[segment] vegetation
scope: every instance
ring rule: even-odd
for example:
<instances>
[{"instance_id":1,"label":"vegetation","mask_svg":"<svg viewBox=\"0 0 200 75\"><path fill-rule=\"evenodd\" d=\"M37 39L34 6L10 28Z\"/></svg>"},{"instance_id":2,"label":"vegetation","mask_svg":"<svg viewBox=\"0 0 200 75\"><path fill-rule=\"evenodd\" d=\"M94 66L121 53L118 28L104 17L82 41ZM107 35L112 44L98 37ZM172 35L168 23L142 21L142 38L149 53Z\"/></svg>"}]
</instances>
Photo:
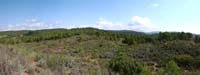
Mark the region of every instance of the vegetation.
<instances>
[{"instance_id":1,"label":"vegetation","mask_svg":"<svg viewBox=\"0 0 200 75\"><path fill-rule=\"evenodd\" d=\"M147 72L142 70L146 70L142 68L145 68L142 64L138 62L131 58L130 58L124 54L123 53L119 53L115 58L110 61L110 68L111 68L115 71L120 73L122 75L138 75L147 74L142 72Z\"/></svg>"},{"instance_id":2,"label":"vegetation","mask_svg":"<svg viewBox=\"0 0 200 75\"><path fill-rule=\"evenodd\" d=\"M151 34L139 32L131 31L116 31L102 30L91 28L77 28L75 29L52 29L48 30L24 31L12 31L0 32L0 75L59 75L113 75L117 74L122 75L198 75L200 70L200 39L199 35L195 35L190 33L180 32L163 32Z\"/></svg>"},{"instance_id":3,"label":"vegetation","mask_svg":"<svg viewBox=\"0 0 200 75\"><path fill-rule=\"evenodd\" d=\"M164 73L164 75L181 75L180 70L180 69L177 64L173 61L169 61L166 65L165 71L166 70Z\"/></svg>"}]
</instances>

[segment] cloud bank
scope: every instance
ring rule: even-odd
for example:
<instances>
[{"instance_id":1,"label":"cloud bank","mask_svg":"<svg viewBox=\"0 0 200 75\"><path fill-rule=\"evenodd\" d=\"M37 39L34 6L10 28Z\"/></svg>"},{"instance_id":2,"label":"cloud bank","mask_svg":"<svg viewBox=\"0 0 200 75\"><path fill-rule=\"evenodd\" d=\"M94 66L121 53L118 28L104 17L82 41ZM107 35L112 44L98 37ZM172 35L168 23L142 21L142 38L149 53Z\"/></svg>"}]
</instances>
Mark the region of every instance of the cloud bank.
<instances>
[{"instance_id":1,"label":"cloud bank","mask_svg":"<svg viewBox=\"0 0 200 75\"><path fill-rule=\"evenodd\" d=\"M131 18L131 23L124 24L122 23L116 22L112 22L108 20L102 19L102 18L98 20L95 26L92 27L96 27L101 29L112 30L129 30L142 31L146 32L155 30L156 28L154 24L153 26L153 24L149 18L145 17L144 17L135 16Z\"/></svg>"},{"instance_id":2,"label":"cloud bank","mask_svg":"<svg viewBox=\"0 0 200 75\"><path fill-rule=\"evenodd\" d=\"M126 30L143 31L145 32L152 31L156 28L155 27L152 23L150 19L147 17L145 17L135 16L130 19L131 22L129 23L124 24L122 23L117 22L113 22L109 20L103 19L105 18L99 18L99 20L95 23L97 24L83 25L67 25L63 22L65 21L56 21L53 23L47 23L40 21L37 19L29 19L24 22L25 23L15 24L10 24L3 27L0 27L1 32L2 31L13 30L35 30L44 29L61 28L67 28L65 29L78 28L91 27L107 30Z\"/></svg>"},{"instance_id":3,"label":"cloud bank","mask_svg":"<svg viewBox=\"0 0 200 75\"><path fill-rule=\"evenodd\" d=\"M38 19L32 18L34 19L29 19L25 20L25 22L24 23L14 24L5 25L3 28L1 25L0 29L1 31L16 30L32 30L47 29L58 28L62 28L63 27L61 22L60 24L60 21L56 21L55 23L46 23L38 20Z\"/></svg>"}]
</instances>

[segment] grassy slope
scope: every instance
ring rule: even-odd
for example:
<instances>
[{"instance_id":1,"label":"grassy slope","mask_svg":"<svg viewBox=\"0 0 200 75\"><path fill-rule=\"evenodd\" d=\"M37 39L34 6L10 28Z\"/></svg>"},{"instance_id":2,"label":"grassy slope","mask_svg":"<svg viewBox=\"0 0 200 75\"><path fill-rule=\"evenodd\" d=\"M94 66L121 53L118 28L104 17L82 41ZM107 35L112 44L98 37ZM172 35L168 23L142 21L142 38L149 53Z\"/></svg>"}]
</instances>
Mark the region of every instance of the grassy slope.
<instances>
[{"instance_id":1,"label":"grassy slope","mask_svg":"<svg viewBox=\"0 0 200 75\"><path fill-rule=\"evenodd\" d=\"M122 43L122 39L114 40L110 40L92 35L88 35L83 34L79 35L74 35L70 37L65 38L61 38L53 40L46 40L38 42L20 43L9 45L1 45L0 49L3 56L1 57L5 57L3 54L13 57L7 58L0 58L2 59L6 59L3 61L12 60L10 61L14 64L11 64L5 68L9 68L11 72L16 73L28 74L43 75L67 75L76 75L80 74L85 75L109 75L112 71L108 68L108 64L111 59L115 57L115 55L116 51L121 50L125 50L125 51L130 57L135 59L144 63L150 63L152 62L158 64L159 64L161 67L164 61L159 62L158 59L159 61L160 56L154 56L153 54L162 56L162 54L154 53L158 50L155 49L159 49L162 44L143 43L135 45L129 45ZM26 32L17 32L17 35L9 34L15 36L16 36L28 33ZM6 51L4 50L9 50L11 49L16 52L13 53L9 51L4 52ZM149 67L152 68L152 72L157 72L153 70L153 65ZM23 62L23 63L16 64L16 62ZM6 33L2 33L0 34L5 35ZM191 41L186 41L187 44ZM137 33L138 36L141 33ZM19 68L19 64L20 64L21 68ZM18 67L13 67L13 66L17 66ZM39 33L34 33L37 34ZM18 60L20 61L15 61ZM196 74L191 74L194 75Z\"/></svg>"}]
</instances>

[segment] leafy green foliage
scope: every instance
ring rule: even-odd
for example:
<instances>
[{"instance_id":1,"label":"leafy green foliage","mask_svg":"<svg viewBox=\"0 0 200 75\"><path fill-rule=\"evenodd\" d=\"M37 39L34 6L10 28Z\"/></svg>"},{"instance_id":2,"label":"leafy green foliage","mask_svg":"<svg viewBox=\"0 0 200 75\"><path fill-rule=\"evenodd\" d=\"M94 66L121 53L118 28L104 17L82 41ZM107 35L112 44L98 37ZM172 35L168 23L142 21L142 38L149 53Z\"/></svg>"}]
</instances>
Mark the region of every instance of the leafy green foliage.
<instances>
[{"instance_id":1,"label":"leafy green foliage","mask_svg":"<svg viewBox=\"0 0 200 75\"><path fill-rule=\"evenodd\" d=\"M200 43L200 36L195 36L194 42L195 41L196 43Z\"/></svg>"},{"instance_id":2,"label":"leafy green foliage","mask_svg":"<svg viewBox=\"0 0 200 75\"><path fill-rule=\"evenodd\" d=\"M69 34L65 31L67 30L50 30L52 31L48 30L42 30L44 31L40 30L42 31L31 31L23 35L25 36L22 37L22 41L27 42L38 42L44 40L51 40L63 38L69 37Z\"/></svg>"},{"instance_id":3,"label":"leafy green foliage","mask_svg":"<svg viewBox=\"0 0 200 75\"><path fill-rule=\"evenodd\" d=\"M170 61L166 64L166 66L165 70L164 75L181 75L181 71L178 65L172 60Z\"/></svg>"},{"instance_id":4,"label":"leafy green foliage","mask_svg":"<svg viewBox=\"0 0 200 75\"><path fill-rule=\"evenodd\" d=\"M161 41L167 41L180 40L190 40L194 37L193 36L191 33L177 32L160 32L159 35L158 39Z\"/></svg>"},{"instance_id":5,"label":"leafy green foliage","mask_svg":"<svg viewBox=\"0 0 200 75\"><path fill-rule=\"evenodd\" d=\"M192 56L188 55L177 55L175 58L177 62L180 66L185 66L187 68L191 67L194 60L194 58Z\"/></svg>"},{"instance_id":6,"label":"leafy green foliage","mask_svg":"<svg viewBox=\"0 0 200 75\"><path fill-rule=\"evenodd\" d=\"M122 75L144 75L148 72L148 68L146 65L145 67L140 63L129 57L124 54L125 53L120 52L115 58L110 61L110 68L115 71L121 74Z\"/></svg>"}]
</instances>

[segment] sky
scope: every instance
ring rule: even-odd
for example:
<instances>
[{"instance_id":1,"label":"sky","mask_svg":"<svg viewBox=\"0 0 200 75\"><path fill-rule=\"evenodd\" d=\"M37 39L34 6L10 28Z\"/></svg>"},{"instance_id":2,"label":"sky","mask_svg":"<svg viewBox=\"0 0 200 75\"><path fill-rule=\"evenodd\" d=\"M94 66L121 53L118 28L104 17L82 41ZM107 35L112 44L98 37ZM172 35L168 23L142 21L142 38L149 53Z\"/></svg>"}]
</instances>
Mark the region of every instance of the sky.
<instances>
[{"instance_id":1,"label":"sky","mask_svg":"<svg viewBox=\"0 0 200 75\"><path fill-rule=\"evenodd\" d=\"M200 25L200 0L0 0L0 31L15 30L34 30L41 29L64 28L68 29L72 28L91 27L102 29L109 30L129 30L146 32L161 31L179 31L189 32L193 33L200 34L200 29L199 31Z\"/></svg>"}]
</instances>

